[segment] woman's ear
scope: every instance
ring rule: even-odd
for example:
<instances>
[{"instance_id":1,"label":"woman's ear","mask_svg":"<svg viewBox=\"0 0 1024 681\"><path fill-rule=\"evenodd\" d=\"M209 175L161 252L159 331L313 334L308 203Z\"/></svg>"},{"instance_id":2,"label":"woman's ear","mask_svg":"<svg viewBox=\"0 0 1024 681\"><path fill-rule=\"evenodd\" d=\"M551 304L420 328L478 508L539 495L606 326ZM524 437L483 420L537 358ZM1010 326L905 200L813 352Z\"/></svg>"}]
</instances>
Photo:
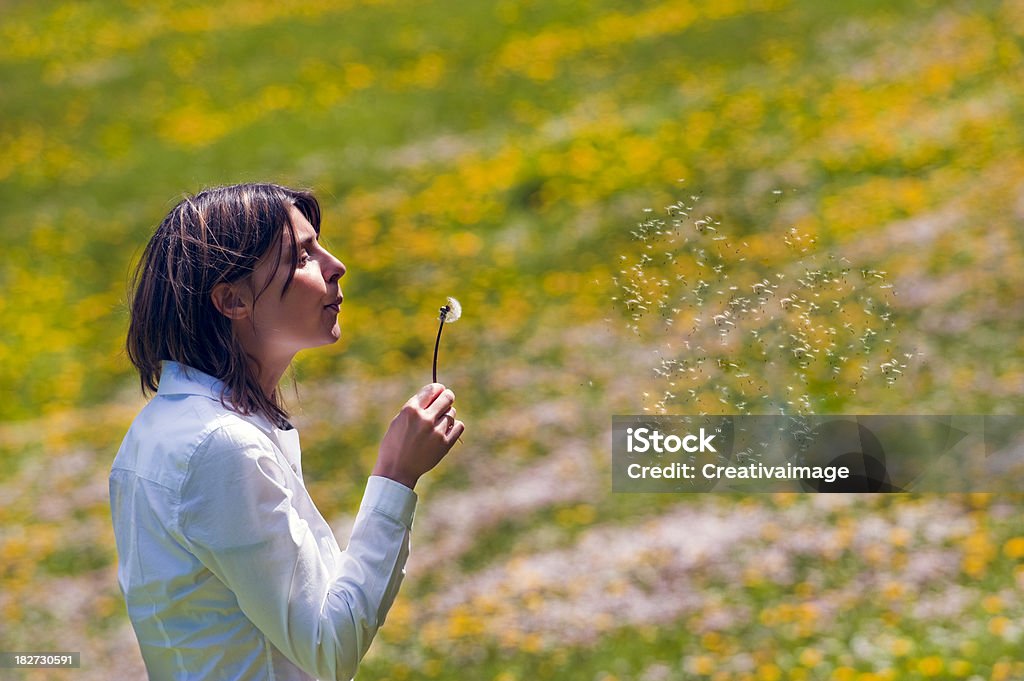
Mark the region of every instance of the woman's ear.
<instances>
[{"instance_id":1,"label":"woman's ear","mask_svg":"<svg viewBox=\"0 0 1024 681\"><path fill-rule=\"evenodd\" d=\"M217 310L230 319L242 319L250 316L250 307L247 301L233 285L226 282L221 282L215 285L211 293L211 299L214 306Z\"/></svg>"}]
</instances>

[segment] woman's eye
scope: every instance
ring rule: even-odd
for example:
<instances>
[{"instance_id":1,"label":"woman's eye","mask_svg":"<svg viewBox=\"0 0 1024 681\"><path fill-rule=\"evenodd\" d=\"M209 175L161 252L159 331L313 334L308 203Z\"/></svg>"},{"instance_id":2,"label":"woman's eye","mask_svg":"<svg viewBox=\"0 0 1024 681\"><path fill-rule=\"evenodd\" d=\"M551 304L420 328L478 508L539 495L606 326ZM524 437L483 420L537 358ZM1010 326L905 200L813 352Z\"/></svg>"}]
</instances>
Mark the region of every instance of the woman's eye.
<instances>
[{"instance_id":1,"label":"woman's eye","mask_svg":"<svg viewBox=\"0 0 1024 681\"><path fill-rule=\"evenodd\" d=\"M307 253L303 252L300 258L299 262L299 266L302 266L306 264L310 259L309 255Z\"/></svg>"}]
</instances>

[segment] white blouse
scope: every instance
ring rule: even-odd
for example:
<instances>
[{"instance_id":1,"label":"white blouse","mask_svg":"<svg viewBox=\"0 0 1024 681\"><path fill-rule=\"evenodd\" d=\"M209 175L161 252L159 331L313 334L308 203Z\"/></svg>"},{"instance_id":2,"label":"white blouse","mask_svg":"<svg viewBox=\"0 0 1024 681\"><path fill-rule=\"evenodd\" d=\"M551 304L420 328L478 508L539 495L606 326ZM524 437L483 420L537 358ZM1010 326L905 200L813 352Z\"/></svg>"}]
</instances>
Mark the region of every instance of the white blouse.
<instances>
[{"instance_id":1,"label":"white blouse","mask_svg":"<svg viewBox=\"0 0 1024 681\"><path fill-rule=\"evenodd\" d=\"M164 361L157 394L135 418L115 458L109 478L112 516L119 558L118 578L150 678L260 680L351 679L391 606L404 576L417 495L403 484L370 475L347 549L342 553L331 530L311 500L303 482L297 431L277 429L260 415L243 416L220 405L220 380L176 362Z\"/></svg>"}]
</instances>

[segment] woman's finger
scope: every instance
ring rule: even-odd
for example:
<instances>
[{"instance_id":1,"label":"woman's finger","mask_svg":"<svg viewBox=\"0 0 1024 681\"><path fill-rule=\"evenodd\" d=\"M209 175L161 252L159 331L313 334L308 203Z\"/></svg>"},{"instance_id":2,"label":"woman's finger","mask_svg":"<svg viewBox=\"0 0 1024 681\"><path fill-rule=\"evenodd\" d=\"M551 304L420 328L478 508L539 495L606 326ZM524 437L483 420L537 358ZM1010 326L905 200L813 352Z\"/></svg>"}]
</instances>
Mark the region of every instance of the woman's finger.
<instances>
[{"instance_id":1,"label":"woman's finger","mask_svg":"<svg viewBox=\"0 0 1024 681\"><path fill-rule=\"evenodd\" d=\"M463 422L459 421L455 421L452 427L445 435L445 440L449 445L453 445L461 436L465 430L465 426Z\"/></svg>"},{"instance_id":2,"label":"woman's finger","mask_svg":"<svg viewBox=\"0 0 1024 681\"><path fill-rule=\"evenodd\" d=\"M440 433L446 435L453 428L456 421L454 408L453 408L443 414L439 415L434 424L434 429Z\"/></svg>"},{"instance_id":3,"label":"woman's finger","mask_svg":"<svg viewBox=\"0 0 1024 681\"><path fill-rule=\"evenodd\" d=\"M455 398L454 392L445 387L436 397L433 401L425 410L433 419L437 419L441 415L447 412L451 408Z\"/></svg>"},{"instance_id":4,"label":"woman's finger","mask_svg":"<svg viewBox=\"0 0 1024 681\"><path fill-rule=\"evenodd\" d=\"M445 389L443 385L438 383L432 383L424 386L407 402L422 409L428 408Z\"/></svg>"}]
</instances>

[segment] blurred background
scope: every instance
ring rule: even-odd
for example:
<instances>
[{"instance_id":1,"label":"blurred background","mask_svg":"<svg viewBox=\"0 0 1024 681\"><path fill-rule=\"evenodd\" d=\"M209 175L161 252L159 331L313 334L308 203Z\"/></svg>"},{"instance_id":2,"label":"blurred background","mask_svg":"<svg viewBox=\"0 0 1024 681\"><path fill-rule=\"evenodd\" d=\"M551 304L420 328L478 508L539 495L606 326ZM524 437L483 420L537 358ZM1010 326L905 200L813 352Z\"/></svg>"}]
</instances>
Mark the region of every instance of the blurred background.
<instances>
[{"instance_id":1,"label":"blurred background","mask_svg":"<svg viewBox=\"0 0 1024 681\"><path fill-rule=\"evenodd\" d=\"M0 399L0 649L81 651L81 670L0 671L4 678L143 678L144 670L119 591L105 480L122 436L144 401L124 351L128 274L159 221L184 193L242 181L271 181L314 189L324 205L323 240L348 266L340 343L300 354L286 398L302 435L306 484L344 544L382 433L406 397L429 380L437 311L449 294L462 300L463 319L445 329L438 378L454 388L469 431L444 465L423 480L406 584L359 674L362 679L588 679L1024 679L1024 538L1021 497L989 495L612 495L610 415L641 413L662 390L655 354L679 329L637 332L621 297L620 262L636 262L644 246L631 235L640 220L681 199L743 240L750 261L782 272L793 259L785 235L799 234L824 252L881 271L893 285L891 337L915 356L898 381L839 382L824 402L832 413L1019 414L1024 386L1024 2L741 0L510 0L474 2L278 0L71 2L5 0L0 5ZM685 393L661 410L693 414Z\"/></svg>"}]
</instances>

